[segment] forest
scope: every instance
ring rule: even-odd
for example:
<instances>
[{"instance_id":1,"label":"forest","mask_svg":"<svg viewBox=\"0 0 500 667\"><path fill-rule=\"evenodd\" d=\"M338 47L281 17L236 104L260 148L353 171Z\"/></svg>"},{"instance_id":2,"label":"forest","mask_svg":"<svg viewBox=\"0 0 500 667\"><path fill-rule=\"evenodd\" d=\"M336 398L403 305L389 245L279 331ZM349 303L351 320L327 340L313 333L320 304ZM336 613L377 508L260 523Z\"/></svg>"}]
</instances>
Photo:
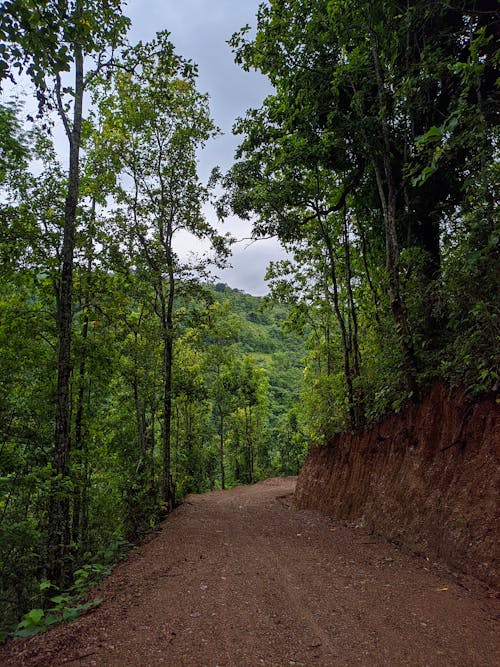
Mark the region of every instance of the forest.
<instances>
[{"instance_id":1,"label":"forest","mask_svg":"<svg viewBox=\"0 0 500 667\"><path fill-rule=\"evenodd\" d=\"M196 64L177 52L166 29L147 42L130 43L126 3L115 0L3 0L0 5L0 83L4 91L29 84L38 111L28 115L21 103L4 95L0 104L0 617L0 637L30 635L86 610L80 599L90 585L107 574L116 558L148 532L188 494L246 484L271 476L297 474L309 444L327 443L335 433L360 429L421 396L438 380L476 395L499 390L498 105L499 17L489 0L269 0L260 4L254 27L246 26L228 38L237 64L267 76L273 92L234 123L240 142L230 171L215 169L206 184L198 177L198 152L219 132L206 94L198 90ZM220 234L204 213L211 202L222 220L233 214L253 223L253 238L277 237L289 255L268 267L269 295L262 300L216 281L216 270L230 261L232 238ZM212 249L186 261L176 252L176 237L185 230ZM55 148L56 134L64 136L65 155Z\"/></svg>"}]
</instances>

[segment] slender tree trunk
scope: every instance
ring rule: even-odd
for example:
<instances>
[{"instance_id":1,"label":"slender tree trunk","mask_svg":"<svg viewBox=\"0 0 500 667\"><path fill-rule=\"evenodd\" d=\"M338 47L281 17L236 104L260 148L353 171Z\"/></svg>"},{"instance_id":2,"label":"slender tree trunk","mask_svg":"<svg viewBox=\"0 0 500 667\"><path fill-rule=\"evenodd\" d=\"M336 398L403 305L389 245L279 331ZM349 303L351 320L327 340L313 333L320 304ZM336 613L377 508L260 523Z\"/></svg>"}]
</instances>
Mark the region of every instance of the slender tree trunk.
<instances>
[{"instance_id":1,"label":"slender tree trunk","mask_svg":"<svg viewBox=\"0 0 500 667\"><path fill-rule=\"evenodd\" d=\"M175 461L175 471L177 475L179 467L180 438L180 413L178 405L176 405L175 410L175 454L176 452Z\"/></svg>"},{"instance_id":2,"label":"slender tree trunk","mask_svg":"<svg viewBox=\"0 0 500 667\"><path fill-rule=\"evenodd\" d=\"M401 296L399 278L399 248L396 229L396 192L391 172L389 178L387 189L387 198L385 195L382 178L378 167L374 165L380 196L382 202L386 236L386 245L387 267L389 278L389 289L391 309L401 349L403 365L403 371L407 388L411 391L416 392L416 382L415 377L416 365L405 305Z\"/></svg>"},{"instance_id":3,"label":"slender tree trunk","mask_svg":"<svg viewBox=\"0 0 500 667\"><path fill-rule=\"evenodd\" d=\"M225 479L224 456L224 413L222 408L219 408L219 452L220 462L221 484L221 489L224 490L225 488Z\"/></svg>"},{"instance_id":4,"label":"slender tree trunk","mask_svg":"<svg viewBox=\"0 0 500 667\"><path fill-rule=\"evenodd\" d=\"M148 467L152 498L156 498L155 461L154 454L156 443L155 436L155 432L156 410L154 405L150 405L150 422L147 442L149 449L148 461L149 465Z\"/></svg>"},{"instance_id":5,"label":"slender tree trunk","mask_svg":"<svg viewBox=\"0 0 500 667\"><path fill-rule=\"evenodd\" d=\"M328 285L328 270L325 264L324 269L324 296L326 304L328 304L328 308L325 319L324 330L326 350L325 361L326 359L326 374L329 378L333 371L333 367L331 345L330 311Z\"/></svg>"},{"instance_id":6,"label":"slender tree trunk","mask_svg":"<svg viewBox=\"0 0 500 667\"><path fill-rule=\"evenodd\" d=\"M139 447L139 461L137 467L137 472L143 469L146 455L146 419L144 407L140 399L137 368L134 368L133 387L134 402L136 417L136 424L137 436Z\"/></svg>"},{"instance_id":7,"label":"slender tree trunk","mask_svg":"<svg viewBox=\"0 0 500 667\"><path fill-rule=\"evenodd\" d=\"M187 472L189 477L191 477L191 491L196 491L193 487L194 478L193 453L193 438L192 429L191 408L189 400L187 398L184 402L185 430L185 447L187 454Z\"/></svg>"},{"instance_id":8,"label":"slender tree trunk","mask_svg":"<svg viewBox=\"0 0 500 667\"><path fill-rule=\"evenodd\" d=\"M346 210L344 206L343 215L343 227L346 269L346 283L350 308L350 312L353 330L352 333L352 341L353 363L355 377L360 377L360 365L361 361L359 348L358 323L356 308L352 287L352 274L350 248Z\"/></svg>"},{"instance_id":9,"label":"slender tree trunk","mask_svg":"<svg viewBox=\"0 0 500 667\"><path fill-rule=\"evenodd\" d=\"M84 486L86 482L86 476L83 469L87 464L87 450L84 442L83 431L83 422L85 398L85 383L87 367L87 353L86 346L89 330L89 306L92 294L93 250L92 246L95 229L96 201L94 196L91 205L91 211L89 229L89 238L87 248L86 285L83 300L83 323L81 337L83 342L82 351L78 374L78 388L76 405L75 424L74 453L78 467L78 471L74 478L74 486L72 522L72 536L71 540L75 550L78 555L82 553L81 536L82 512L83 498L86 492Z\"/></svg>"},{"instance_id":10,"label":"slender tree trunk","mask_svg":"<svg viewBox=\"0 0 500 667\"><path fill-rule=\"evenodd\" d=\"M368 262L368 251L366 237L364 230L358 218L356 219L358 231L361 241L361 249L364 271L373 300L374 308L374 315L376 323L380 327L381 325L379 313L380 307L380 298L372 280Z\"/></svg>"},{"instance_id":11,"label":"slender tree trunk","mask_svg":"<svg viewBox=\"0 0 500 667\"><path fill-rule=\"evenodd\" d=\"M72 541L78 554L80 550L81 510L85 479L81 472L82 464L84 464L84 454L85 450L83 436L83 420L85 392L86 358L85 348L82 354L82 358L80 362L78 374L78 388L76 404L75 426L74 453L78 458L77 462L79 471L74 480L74 486L75 484L72 519ZM85 311L82 329L82 341L85 343L88 337L89 319L88 313Z\"/></svg>"},{"instance_id":12,"label":"slender tree trunk","mask_svg":"<svg viewBox=\"0 0 500 667\"><path fill-rule=\"evenodd\" d=\"M344 362L344 376L346 383L348 397L350 426L355 426L354 394L351 363L350 356L350 349L347 330L345 320L340 308L337 274L335 266L335 255L330 235L323 222L320 221L320 225L322 236L326 246L328 255L330 274L332 282L333 292L333 301L334 309L341 332Z\"/></svg>"},{"instance_id":13,"label":"slender tree trunk","mask_svg":"<svg viewBox=\"0 0 500 667\"><path fill-rule=\"evenodd\" d=\"M70 422L71 409L70 400L71 350L72 306L73 271L76 218L79 191L79 158L81 139L83 88L83 53L79 44L74 45L75 62L75 90L73 123L68 135L70 147L68 185L65 207L61 275L60 280L57 318L58 340L57 385L55 427L54 466L55 479L52 485L49 510L47 576L55 585L62 585L67 581L69 573L70 509L70 500L67 486L69 481Z\"/></svg>"},{"instance_id":14,"label":"slender tree trunk","mask_svg":"<svg viewBox=\"0 0 500 667\"><path fill-rule=\"evenodd\" d=\"M376 158L372 159L383 213L385 232L387 267L389 278L389 284L391 308L400 344L403 361L403 367L407 388L412 391L416 391L416 365L406 310L400 291L399 262L399 244L397 234L397 190L391 156L392 148L387 115L387 104L385 86L378 48L377 38L373 26L372 5L370 1L369 6L369 27L371 43L371 49L377 86L380 116L381 133L384 147L382 156L383 176Z\"/></svg>"},{"instance_id":15,"label":"slender tree trunk","mask_svg":"<svg viewBox=\"0 0 500 667\"><path fill-rule=\"evenodd\" d=\"M163 430L163 466L162 495L164 503L172 510L174 503L174 497L171 472L171 429L172 407L172 374L173 352L173 310L175 283L172 262L171 251L167 259L168 265L168 290L167 299L165 299L164 288L162 282L158 287L160 297L163 341L163 366L164 382L163 405L164 419Z\"/></svg>"},{"instance_id":16,"label":"slender tree trunk","mask_svg":"<svg viewBox=\"0 0 500 667\"><path fill-rule=\"evenodd\" d=\"M91 473L90 464L87 458L84 465L84 476L82 488L80 517L81 516L79 533L80 537L79 553L84 554L87 549L88 539L89 513L89 498L91 479Z\"/></svg>"},{"instance_id":17,"label":"slender tree trunk","mask_svg":"<svg viewBox=\"0 0 500 667\"><path fill-rule=\"evenodd\" d=\"M354 378L361 378L361 356L359 346L359 331L357 314L355 301L352 286L352 276L351 257L347 216L346 210L344 206L343 213L343 228L346 270L345 275L348 296L350 316L350 321L352 325L350 349L352 353L353 371ZM355 403L354 407L355 419L355 426L358 427L364 422L364 398L362 389L360 383L354 389L354 395Z\"/></svg>"},{"instance_id":18,"label":"slender tree trunk","mask_svg":"<svg viewBox=\"0 0 500 667\"><path fill-rule=\"evenodd\" d=\"M147 456L146 418L144 401L141 401L140 393L139 370L139 362L137 354L139 332L138 331L141 325L144 309L141 308L137 326L133 333L134 337L134 366L132 384L136 421L136 426L139 449L139 459L137 467L137 472L141 472L145 465Z\"/></svg>"},{"instance_id":19,"label":"slender tree trunk","mask_svg":"<svg viewBox=\"0 0 500 667\"><path fill-rule=\"evenodd\" d=\"M251 428L251 418L252 420L251 407L249 406L244 408L245 420L245 432L247 444L248 472L248 483L253 483L253 446Z\"/></svg>"}]
</instances>

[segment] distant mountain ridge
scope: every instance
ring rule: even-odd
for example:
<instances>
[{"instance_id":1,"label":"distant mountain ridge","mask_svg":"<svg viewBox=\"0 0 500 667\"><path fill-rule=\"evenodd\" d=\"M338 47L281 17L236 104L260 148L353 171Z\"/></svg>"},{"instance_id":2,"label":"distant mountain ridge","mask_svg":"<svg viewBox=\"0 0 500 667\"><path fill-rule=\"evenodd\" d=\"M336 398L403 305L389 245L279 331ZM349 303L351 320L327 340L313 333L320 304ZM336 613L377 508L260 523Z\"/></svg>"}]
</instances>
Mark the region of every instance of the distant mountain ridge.
<instances>
[{"instance_id":1,"label":"distant mountain ridge","mask_svg":"<svg viewBox=\"0 0 500 667\"><path fill-rule=\"evenodd\" d=\"M242 355L251 354L258 364L268 372L270 387L270 399L271 421L276 423L278 417L300 400L300 396L303 368L303 359L305 355L305 341L296 334L285 332L282 325L287 316L287 309L279 304L267 304L264 297L251 295L222 283L218 283L213 286L215 298L220 302L229 301L234 312L241 322L241 329L238 336L237 349Z\"/></svg>"}]
</instances>

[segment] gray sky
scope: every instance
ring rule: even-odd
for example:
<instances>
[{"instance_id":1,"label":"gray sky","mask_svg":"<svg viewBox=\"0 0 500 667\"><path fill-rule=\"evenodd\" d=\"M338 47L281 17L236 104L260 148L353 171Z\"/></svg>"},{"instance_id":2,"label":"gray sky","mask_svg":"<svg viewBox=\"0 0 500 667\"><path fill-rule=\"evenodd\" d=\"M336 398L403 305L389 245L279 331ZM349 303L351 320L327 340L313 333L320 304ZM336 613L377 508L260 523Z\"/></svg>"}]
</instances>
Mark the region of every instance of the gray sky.
<instances>
[{"instance_id":1,"label":"gray sky","mask_svg":"<svg viewBox=\"0 0 500 667\"><path fill-rule=\"evenodd\" d=\"M235 31L247 24L255 26L255 17L260 0L129 0L123 12L132 20L130 42L146 41L152 38L157 31L168 29L177 53L196 62L199 68L198 89L210 96L212 114L216 123L225 134L210 142L200 156L200 175L203 181L207 179L212 168L218 164L224 172L231 166L238 139L231 134L231 128L236 117L243 115L248 108L259 106L270 90L267 79L254 72L247 73L234 63L233 55L227 41ZM217 272L221 281L255 295L262 295L268 291L263 277L269 261L285 256L277 241L269 240L252 243L242 240L233 247L232 268ZM249 239L251 231L249 224L233 217L221 229L240 239ZM180 239L178 249L180 255L193 248L193 240L185 237ZM215 223L216 217L211 209L207 209L207 216ZM204 247L196 241L199 246L196 250L203 251Z\"/></svg>"}]
</instances>

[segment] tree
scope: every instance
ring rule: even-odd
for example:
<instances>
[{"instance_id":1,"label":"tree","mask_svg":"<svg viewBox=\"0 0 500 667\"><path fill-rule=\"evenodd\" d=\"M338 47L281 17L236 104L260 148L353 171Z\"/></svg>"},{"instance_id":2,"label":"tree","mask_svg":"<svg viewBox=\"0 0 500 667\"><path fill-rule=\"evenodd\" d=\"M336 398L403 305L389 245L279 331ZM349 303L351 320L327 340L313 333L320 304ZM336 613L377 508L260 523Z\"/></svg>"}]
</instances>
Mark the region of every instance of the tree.
<instances>
[{"instance_id":1,"label":"tree","mask_svg":"<svg viewBox=\"0 0 500 667\"><path fill-rule=\"evenodd\" d=\"M268 379L267 374L263 369L258 367L251 355L246 355L243 359L235 368L237 383L236 399L232 418L232 441L234 474L236 479L244 483L250 484L254 483L259 461L266 458L265 431L267 418L268 396Z\"/></svg>"},{"instance_id":2,"label":"tree","mask_svg":"<svg viewBox=\"0 0 500 667\"><path fill-rule=\"evenodd\" d=\"M224 242L204 219L201 207L207 196L207 189L199 182L196 170L196 150L217 132L209 113L207 97L195 90L195 68L175 54L167 33L159 33L151 43L132 48L124 56L122 70L112 79L112 90L99 102L108 149L115 154L125 177L116 196L121 207L120 230L126 239L135 269L154 288L156 313L160 323L163 345L163 417L162 430L163 452L163 499L170 508L174 501L171 474L171 431L173 390L172 373L175 334L174 307L177 286L180 279L186 280L197 270L195 266L182 265L174 250L174 237L181 230L186 230L198 238L210 238L217 253L225 255ZM206 262L202 261L198 268L202 271Z\"/></svg>"},{"instance_id":3,"label":"tree","mask_svg":"<svg viewBox=\"0 0 500 667\"><path fill-rule=\"evenodd\" d=\"M398 378L403 379L405 395L416 394L421 378L429 376L443 343L442 230L467 199L468 165L491 164L495 147L491 124L494 119L494 13L482 2L447 4L428 2L409 2L403 14L397 2L337 0L278 0L260 5L255 37L248 38L248 26L231 38L237 60L245 69L256 68L268 76L275 89L259 109L250 111L234 127L243 137L235 164L227 178L227 200L234 212L247 217L255 213L254 236L277 235L286 245L308 241L313 226L328 259L332 293L331 304L340 328L346 381L351 404L355 396L350 384L360 366L358 334L359 304L353 297L352 260L358 254L366 268L355 280L366 280L376 304L383 305L380 295L387 286L393 323L400 349ZM380 266L368 266L365 248L380 246L384 242L386 274L380 287L372 282L372 275L381 275ZM348 310L342 311L335 291L342 253ZM480 150L470 142L472 128L480 125ZM344 234L334 232L337 215L343 215ZM357 253L354 235L359 235L361 253ZM378 321L385 321L384 313L377 313Z\"/></svg>"},{"instance_id":4,"label":"tree","mask_svg":"<svg viewBox=\"0 0 500 667\"><path fill-rule=\"evenodd\" d=\"M186 493L200 492L213 487L213 467L210 463L210 443L211 439L209 394L206 374L204 352L201 342L201 330L196 326L189 326L183 335L176 338L174 349L173 385L173 420L172 431L174 435L173 459L175 460L175 486L179 497L183 497Z\"/></svg>"},{"instance_id":5,"label":"tree","mask_svg":"<svg viewBox=\"0 0 500 667\"><path fill-rule=\"evenodd\" d=\"M208 347L208 369L212 375L211 388L212 398L217 418L219 464L221 488L225 490L225 439L226 419L232 411L236 388L234 370L234 365L236 357L235 344L241 325L232 311L229 301L222 304L216 302L208 309L208 322L205 334L205 343Z\"/></svg>"},{"instance_id":6,"label":"tree","mask_svg":"<svg viewBox=\"0 0 500 667\"><path fill-rule=\"evenodd\" d=\"M22 71L24 66L35 87L40 109L55 107L68 139L69 161L57 306L58 339L57 392L55 423L54 467L57 477L51 497L49 540L49 576L55 583L62 583L68 576L69 504L67 484L70 443L70 389L73 273L75 238L80 177L80 156L84 94L90 80L113 60L112 52L121 42L129 21L121 15L119 0L101 0L97 3L80 0L72 2L48 2L41 8L38 3L27 0L8 0L3 3L0 33L9 41L2 47L1 60L2 75L11 75L14 68ZM63 73L72 70L74 77L73 87L62 83ZM95 62L85 75L85 59Z\"/></svg>"}]
</instances>

